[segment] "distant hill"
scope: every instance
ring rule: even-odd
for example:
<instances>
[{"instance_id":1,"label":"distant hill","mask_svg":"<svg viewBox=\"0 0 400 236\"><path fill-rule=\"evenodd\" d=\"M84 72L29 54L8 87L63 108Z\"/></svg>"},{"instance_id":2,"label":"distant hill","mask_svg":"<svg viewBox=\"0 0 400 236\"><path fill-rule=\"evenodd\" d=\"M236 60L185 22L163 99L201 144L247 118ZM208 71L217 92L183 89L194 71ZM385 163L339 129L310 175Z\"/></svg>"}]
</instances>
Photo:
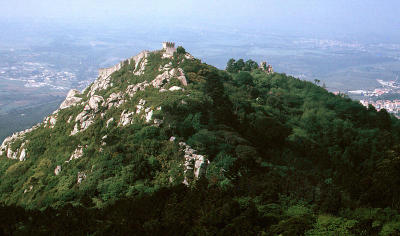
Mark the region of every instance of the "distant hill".
<instances>
[{"instance_id":1,"label":"distant hill","mask_svg":"<svg viewBox=\"0 0 400 236\"><path fill-rule=\"evenodd\" d=\"M4 204L0 209L0 233L50 234L56 232L60 234L175 235L191 234L196 235L393 235L400 233L399 154L400 122L384 110L368 109L346 97L334 95L318 85L278 73L268 73L251 61L251 66L225 71L203 63L178 46L176 50L173 43L165 43L163 49L151 52L145 51L110 68L101 69L98 79L82 92L72 90L60 107L40 124L6 139L0 148L0 201Z\"/></svg>"}]
</instances>

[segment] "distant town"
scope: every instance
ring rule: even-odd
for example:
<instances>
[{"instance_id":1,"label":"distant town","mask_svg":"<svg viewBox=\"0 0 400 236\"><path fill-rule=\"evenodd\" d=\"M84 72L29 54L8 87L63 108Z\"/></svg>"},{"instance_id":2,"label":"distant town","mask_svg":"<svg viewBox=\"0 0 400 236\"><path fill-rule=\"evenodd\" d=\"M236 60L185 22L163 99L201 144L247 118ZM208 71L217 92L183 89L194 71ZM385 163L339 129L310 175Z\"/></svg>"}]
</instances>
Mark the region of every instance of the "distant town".
<instances>
[{"instance_id":1,"label":"distant town","mask_svg":"<svg viewBox=\"0 0 400 236\"><path fill-rule=\"evenodd\" d=\"M348 91L348 95L352 98L360 101L360 103L366 107L370 105L374 106L378 111L384 109L393 114L398 118L400 118L400 84L397 79L390 81L384 81L377 78L377 82L382 85L380 88L376 88L373 90L354 90ZM335 92L336 94L339 92Z\"/></svg>"},{"instance_id":2,"label":"distant town","mask_svg":"<svg viewBox=\"0 0 400 236\"><path fill-rule=\"evenodd\" d=\"M0 67L0 78L8 80L20 81L24 82L24 87L49 87L58 90L68 90L72 81L76 81L78 82L75 74L71 72L65 71L59 71L52 66L46 63L30 62L19 62L21 63L16 63L11 66L4 66Z\"/></svg>"}]
</instances>

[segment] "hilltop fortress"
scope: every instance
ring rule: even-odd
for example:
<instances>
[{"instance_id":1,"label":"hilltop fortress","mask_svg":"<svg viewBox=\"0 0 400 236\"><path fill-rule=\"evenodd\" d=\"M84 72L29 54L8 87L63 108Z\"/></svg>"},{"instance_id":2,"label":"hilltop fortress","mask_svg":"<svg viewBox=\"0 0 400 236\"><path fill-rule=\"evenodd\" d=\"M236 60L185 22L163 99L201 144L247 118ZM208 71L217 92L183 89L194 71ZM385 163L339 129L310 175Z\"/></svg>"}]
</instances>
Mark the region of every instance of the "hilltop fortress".
<instances>
[{"instance_id":1,"label":"hilltop fortress","mask_svg":"<svg viewBox=\"0 0 400 236\"><path fill-rule=\"evenodd\" d=\"M172 56L176 52L175 43L171 42L164 42L162 43L163 47L163 50L165 50L165 57ZM164 55L163 56L164 58Z\"/></svg>"},{"instance_id":2,"label":"hilltop fortress","mask_svg":"<svg viewBox=\"0 0 400 236\"><path fill-rule=\"evenodd\" d=\"M264 61L260 63L259 68L263 71L269 74L269 73L273 73L273 69L271 65L270 65L265 61Z\"/></svg>"},{"instance_id":3,"label":"hilltop fortress","mask_svg":"<svg viewBox=\"0 0 400 236\"><path fill-rule=\"evenodd\" d=\"M149 52L149 51L145 50L140 53L139 54L128 59L120 62L117 64L111 67L107 68L103 68L99 69L99 77L101 77L105 78L109 76L114 72L120 70L123 66L124 65L128 64L135 63L135 68L137 67L139 63L142 58L146 57ZM176 51L175 44L176 43L170 42L163 42L162 45L162 49L160 50L163 54L162 53L162 58L169 58L173 56Z\"/></svg>"}]
</instances>

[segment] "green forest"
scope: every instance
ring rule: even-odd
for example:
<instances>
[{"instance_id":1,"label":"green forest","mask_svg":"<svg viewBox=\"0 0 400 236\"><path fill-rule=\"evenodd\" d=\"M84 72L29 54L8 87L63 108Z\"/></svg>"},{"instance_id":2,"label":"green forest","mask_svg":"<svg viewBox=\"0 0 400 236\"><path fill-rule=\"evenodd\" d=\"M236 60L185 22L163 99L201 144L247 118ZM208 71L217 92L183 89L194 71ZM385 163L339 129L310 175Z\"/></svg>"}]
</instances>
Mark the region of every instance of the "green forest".
<instances>
[{"instance_id":1,"label":"green forest","mask_svg":"<svg viewBox=\"0 0 400 236\"><path fill-rule=\"evenodd\" d=\"M120 107L104 108L96 116L95 122L85 131L71 137L74 122L68 123L69 117L76 117L85 105L79 105L59 111L54 129L43 126L26 135L27 160L23 161L7 159L4 154L0 159L0 234L35 235L277 235L400 235L400 121L383 110L377 111L371 106L367 108L343 95L337 96L314 83L305 81L280 73L266 73L253 61L229 60L226 70L220 70L197 59L187 59L185 49L180 48L173 58L163 58L160 52L150 52L144 73L135 76L135 63L128 63L110 76L114 87L95 93L105 98L116 92L125 91L128 85L150 81L160 74L159 68L168 64L173 68L183 68L188 84L183 90L162 92L150 86L138 92ZM185 142L207 158L210 162L198 178L184 173L184 155L178 142ZM156 108L153 116L163 121L160 126L150 125L137 115L130 125L120 127L117 123L123 110L134 110L141 99L146 100L146 106ZM65 163L78 145L85 146L82 158ZM176 77L163 87L182 86ZM77 174L85 172L87 177L78 185ZM58 164L64 166L59 176L53 173ZM84 102L88 100L88 88L81 96ZM25 140L17 140L12 146L16 149ZM112 116L114 120L109 127L106 123ZM188 179L188 186L182 183L184 179Z\"/></svg>"}]
</instances>

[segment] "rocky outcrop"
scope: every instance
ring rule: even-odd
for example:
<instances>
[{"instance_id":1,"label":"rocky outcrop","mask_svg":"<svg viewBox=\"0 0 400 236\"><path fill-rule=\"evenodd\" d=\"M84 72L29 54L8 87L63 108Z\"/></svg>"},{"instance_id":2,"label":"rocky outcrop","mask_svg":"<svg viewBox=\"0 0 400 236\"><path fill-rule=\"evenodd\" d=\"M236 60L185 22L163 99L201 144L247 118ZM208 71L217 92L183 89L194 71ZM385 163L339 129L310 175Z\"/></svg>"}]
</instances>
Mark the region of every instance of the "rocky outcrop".
<instances>
[{"instance_id":1,"label":"rocky outcrop","mask_svg":"<svg viewBox=\"0 0 400 236\"><path fill-rule=\"evenodd\" d=\"M169 88L169 91L175 91L182 90L182 88L177 86L171 86L173 87Z\"/></svg>"},{"instance_id":2,"label":"rocky outcrop","mask_svg":"<svg viewBox=\"0 0 400 236\"><path fill-rule=\"evenodd\" d=\"M66 98L60 106L59 108L60 110L63 109L73 106L74 106L81 102L82 98L77 97L75 96L80 94L81 93L77 90L73 89L69 91Z\"/></svg>"},{"instance_id":3,"label":"rocky outcrop","mask_svg":"<svg viewBox=\"0 0 400 236\"><path fill-rule=\"evenodd\" d=\"M24 146L22 144L21 149L22 149L20 153L19 160L21 161L25 161L26 159L26 149L22 147Z\"/></svg>"},{"instance_id":4,"label":"rocky outcrop","mask_svg":"<svg viewBox=\"0 0 400 236\"><path fill-rule=\"evenodd\" d=\"M70 157L68 161L66 161L67 163L75 159L78 159L82 157L83 155L83 146L81 146L79 145L75 150Z\"/></svg>"},{"instance_id":5,"label":"rocky outcrop","mask_svg":"<svg viewBox=\"0 0 400 236\"><path fill-rule=\"evenodd\" d=\"M144 74L145 69L148 61L146 57L147 57L147 53L145 56L145 58L143 58L140 62L139 67L137 67L137 69L134 73L134 74L139 76L140 75Z\"/></svg>"},{"instance_id":6,"label":"rocky outcrop","mask_svg":"<svg viewBox=\"0 0 400 236\"><path fill-rule=\"evenodd\" d=\"M99 76L99 78L92 83L94 84L91 85L87 96L89 97L92 96L98 91L104 90L108 88L113 86L112 82L111 81L111 77L109 76Z\"/></svg>"},{"instance_id":7,"label":"rocky outcrop","mask_svg":"<svg viewBox=\"0 0 400 236\"><path fill-rule=\"evenodd\" d=\"M122 104L126 102L123 98L123 96L122 92L117 92L119 93L112 93L102 105L102 106L107 108L109 109L113 107L118 107L122 105Z\"/></svg>"},{"instance_id":8,"label":"rocky outcrop","mask_svg":"<svg viewBox=\"0 0 400 236\"><path fill-rule=\"evenodd\" d=\"M44 122L44 127L53 128L54 128L55 125L57 121L57 114L55 114L50 116L49 116L44 119L43 124Z\"/></svg>"},{"instance_id":9,"label":"rocky outcrop","mask_svg":"<svg viewBox=\"0 0 400 236\"><path fill-rule=\"evenodd\" d=\"M90 109L95 113L97 113L99 111L99 107L104 103L104 101L103 97L96 95L94 95L90 97L88 104Z\"/></svg>"},{"instance_id":10,"label":"rocky outcrop","mask_svg":"<svg viewBox=\"0 0 400 236\"><path fill-rule=\"evenodd\" d=\"M33 185L30 185L29 188L25 189L24 190L24 194L32 191L33 189Z\"/></svg>"},{"instance_id":11,"label":"rocky outcrop","mask_svg":"<svg viewBox=\"0 0 400 236\"><path fill-rule=\"evenodd\" d=\"M106 125L107 129L109 127L110 123L114 121L114 118L113 117L111 118L108 120L107 119Z\"/></svg>"},{"instance_id":12,"label":"rocky outcrop","mask_svg":"<svg viewBox=\"0 0 400 236\"><path fill-rule=\"evenodd\" d=\"M196 154L197 151L193 149L188 145L184 142L179 142L179 145L184 153L185 162L184 163L184 169L185 177L183 182L185 185L189 185L188 180L187 175L188 177L189 172L192 172L195 179L198 179L209 163L210 163L208 159L207 159L202 155ZM172 137L171 136L170 141L174 141L176 137Z\"/></svg>"},{"instance_id":13,"label":"rocky outcrop","mask_svg":"<svg viewBox=\"0 0 400 236\"><path fill-rule=\"evenodd\" d=\"M54 171L54 173L56 176L59 175L62 169L60 165L57 165Z\"/></svg>"},{"instance_id":14,"label":"rocky outcrop","mask_svg":"<svg viewBox=\"0 0 400 236\"><path fill-rule=\"evenodd\" d=\"M18 160L23 161L26 159L27 153L26 149L23 147L30 141L26 140L21 144L21 145L14 150L12 150L11 146L15 141L20 140L24 140L26 134L33 131L40 127L41 124L38 124L30 128L20 132L15 133L11 136L5 139L0 147L0 156L4 155L5 154L7 158L14 159L20 159Z\"/></svg>"},{"instance_id":15,"label":"rocky outcrop","mask_svg":"<svg viewBox=\"0 0 400 236\"><path fill-rule=\"evenodd\" d=\"M86 175L84 172L78 172L77 177L77 184L81 184L83 180L85 180L87 176Z\"/></svg>"},{"instance_id":16,"label":"rocky outcrop","mask_svg":"<svg viewBox=\"0 0 400 236\"><path fill-rule=\"evenodd\" d=\"M165 67L161 67L160 66L159 71L163 73L159 75L150 83L153 87L158 88L162 88L165 84L169 83L172 78L176 78L180 81L183 86L187 86L187 82L183 69L179 68L175 69L176 68L170 69L171 64L167 64L163 66Z\"/></svg>"},{"instance_id":17,"label":"rocky outcrop","mask_svg":"<svg viewBox=\"0 0 400 236\"><path fill-rule=\"evenodd\" d=\"M130 95L129 96L129 97L133 97L136 93L138 91L143 90L150 85L147 81L146 81L133 85L129 85L126 90L126 94Z\"/></svg>"},{"instance_id":18,"label":"rocky outcrop","mask_svg":"<svg viewBox=\"0 0 400 236\"><path fill-rule=\"evenodd\" d=\"M98 113L102 104L104 103L104 101L103 97L97 95L93 95L89 100L87 104L84 107L83 111L76 116L75 121L75 125L70 135L74 135L87 129L90 125L94 123L94 119L97 112Z\"/></svg>"},{"instance_id":19,"label":"rocky outcrop","mask_svg":"<svg viewBox=\"0 0 400 236\"><path fill-rule=\"evenodd\" d=\"M134 112L130 112L126 110L124 110L121 114L120 119L118 125L121 126L125 126L131 124L133 118Z\"/></svg>"}]
</instances>

